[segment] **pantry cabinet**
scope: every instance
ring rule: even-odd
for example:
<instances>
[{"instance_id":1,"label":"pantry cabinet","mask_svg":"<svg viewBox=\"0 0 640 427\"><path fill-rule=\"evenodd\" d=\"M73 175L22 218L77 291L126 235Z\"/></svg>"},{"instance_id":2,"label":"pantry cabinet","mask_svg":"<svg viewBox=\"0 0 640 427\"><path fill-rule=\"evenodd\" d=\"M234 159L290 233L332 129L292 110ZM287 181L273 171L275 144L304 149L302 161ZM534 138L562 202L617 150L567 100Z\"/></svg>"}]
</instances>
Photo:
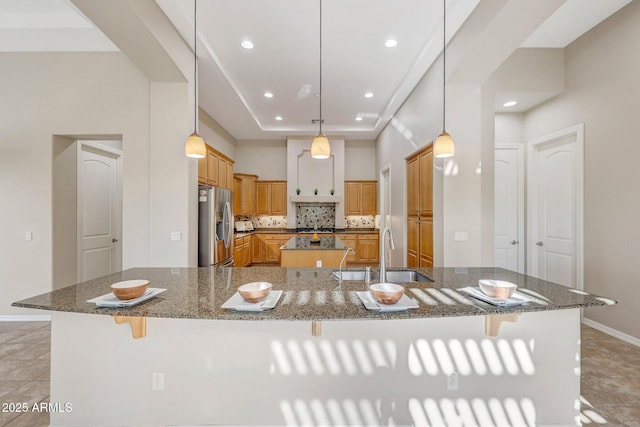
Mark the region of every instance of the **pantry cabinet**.
<instances>
[{"instance_id":1,"label":"pantry cabinet","mask_svg":"<svg viewBox=\"0 0 640 427\"><path fill-rule=\"evenodd\" d=\"M407 267L433 267L433 180L433 157L432 146L430 145L406 159L407 163Z\"/></svg>"}]
</instances>

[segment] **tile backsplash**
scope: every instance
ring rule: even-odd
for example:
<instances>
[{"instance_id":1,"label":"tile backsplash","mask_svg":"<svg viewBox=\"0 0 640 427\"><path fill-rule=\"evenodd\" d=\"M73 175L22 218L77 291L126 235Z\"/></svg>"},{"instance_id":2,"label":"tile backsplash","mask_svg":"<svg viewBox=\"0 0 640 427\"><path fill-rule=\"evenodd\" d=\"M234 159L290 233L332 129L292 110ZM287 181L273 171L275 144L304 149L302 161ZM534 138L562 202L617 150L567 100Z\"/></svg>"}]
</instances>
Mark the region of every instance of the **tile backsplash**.
<instances>
[{"instance_id":1,"label":"tile backsplash","mask_svg":"<svg viewBox=\"0 0 640 427\"><path fill-rule=\"evenodd\" d=\"M259 216L236 216L235 219L237 221L251 221L255 229L256 228L276 228L278 229L287 228L287 216L265 216L261 215Z\"/></svg>"},{"instance_id":2,"label":"tile backsplash","mask_svg":"<svg viewBox=\"0 0 640 427\"><path fill-rule=\"evenodd\" d=\"M375 228L376 224L375 223L375 216L371 215L366 215L362 216L345 216L345 229L371 228Z\"/></svg>"},{"instance_id":3,"label":"tile backsplash","mask_svg":"<svg viewBox=\"0 0 640 427\"><path fill-rule=\"evenodd\" d=\"M335 207L333 210L317 209L307 210L302 213L302 223L300 221L301 217L297 217L298 223L298 227L315 227L314 221L318 220L318 228L335 228ZM287 216L263 216L265 215L249 216L240 215L235 217L235 221L251 221L255 228L266 229L270 228L279 229L288 229ZM374 216L368 215L363 216L345 216L345 229L371 229L377 226ZM318 209L318 206L313 207Z\"/></svg>"},{"instance_id":4,"label":"tile backsplash","mask_svg":"<svg viewBox=\"0 0 640 427\"><path fill-rule=\"evenodd\" d=\"M296 223L298 228L312 228L316 227L319 229L335 228L335 218L336 212L335 205L299 204L296 205Z\"/></svg>"}]
</instances>

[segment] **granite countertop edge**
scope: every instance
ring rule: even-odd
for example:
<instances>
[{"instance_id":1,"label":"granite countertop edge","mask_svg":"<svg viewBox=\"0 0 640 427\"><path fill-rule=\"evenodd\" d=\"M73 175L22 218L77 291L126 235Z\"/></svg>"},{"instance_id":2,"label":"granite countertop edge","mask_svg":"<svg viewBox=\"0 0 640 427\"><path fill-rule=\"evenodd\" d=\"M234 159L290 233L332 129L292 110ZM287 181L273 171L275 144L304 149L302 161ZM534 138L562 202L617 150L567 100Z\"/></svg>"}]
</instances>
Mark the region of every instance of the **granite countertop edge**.
<instances>
[{"instance_id":1,"label":"granite countertop edge","mask_svg":"<svg viewBox=\"0 0 640 427\"><path fill-rule=\"evenodd\" d=\"M363 281L344 281L341 287L331 276L332 269L266 267L226 268L135 268L15 302L11 306L42 310L88 314L187 319L232 320L310 321L416 319L547 311L613 305L616 301L502 269L488 268L453 269L449 268L421 268L416 270L435 281L431 283L417 282L402 283L420 307L401 312L378 312L366 310L354 292L367 289ZM457 289L475 284L479 278L492 278L516 282L520 289L534 296L534 301L520 306L506 308L493 306L467 296ZM148 278L154 286L168 290L150 300L129 308L99 308L86 300L109 293L111 283L135 278ZM236 292L237 287L251 281L270 281L275 289L283 289L283 295L274 309L258 312L246 312L221 309L222 304Z\"/></svg>"}]
</instances>

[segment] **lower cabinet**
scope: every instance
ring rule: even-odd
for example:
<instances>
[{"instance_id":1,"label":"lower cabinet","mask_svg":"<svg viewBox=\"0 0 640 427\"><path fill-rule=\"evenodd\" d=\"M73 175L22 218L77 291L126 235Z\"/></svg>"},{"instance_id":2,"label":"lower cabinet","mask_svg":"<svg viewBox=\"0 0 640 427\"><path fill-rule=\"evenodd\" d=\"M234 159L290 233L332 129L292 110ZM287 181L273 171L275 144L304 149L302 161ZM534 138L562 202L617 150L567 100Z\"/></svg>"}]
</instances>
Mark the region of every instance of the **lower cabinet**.
<instances>
[{"instance_id":1,"label":"lower cabinet","mask_svg":"<svg viewBox=\"0 0 640 427\"><path fill-rule=\"evenodd\" d=\"M252 263L257 264L263 263L266 264L280 264L281 260L280 247L286 243L291 237L295 236L295 234L286 234L276 233L270 234L267 233L263 234L253 234L254 240L252 244L251 255L251 259Z\"/></svg>"},{"instance_id":2,"label":"lower cabinet","mask_svg":"<svg viewBox=\"0 0 640 427\"><path fill-rule=\"evenodd\" d=\"M252 237L250 234L249 236L239 237L235 239L234 258L234 267L245 267L250 265L252 261Z\"/></svg>"},{"instance_id":3,"label":"lower cabinet","mask_svg":"<svg viewBox=\"0 0 640 427\"><path fill-rule=\"evenodd\" d=\"M379 263L379 238L378 234L362 234L357 236L357 247L356 251L357 257L359 263Z\"/></svg>"},{"instance_id":4,"label":"lower cabinet","mask_svg":"<svg viewBox=\"0 0 640 427\"><path fill-rule=\"evenodd\" d=\"M245 250L249 251L248 255L241 255L248 257L248 264L281 264L281 254L280 247L284 245L290 238L297 234L268 233L257 233L252 235L252 241L247 245ZM347 255L346 262L350 264L376 265L379 261L379 234L375 233L354 233L336 234L343 242L347 248L354 248L355 254L351 252ZM236 253L235 258L238 259L239 255L238 243L236 243ZM233 266L239 266L236 261ZM247 258L240 258L243 260Z\"/></svg>"}]
</instances>

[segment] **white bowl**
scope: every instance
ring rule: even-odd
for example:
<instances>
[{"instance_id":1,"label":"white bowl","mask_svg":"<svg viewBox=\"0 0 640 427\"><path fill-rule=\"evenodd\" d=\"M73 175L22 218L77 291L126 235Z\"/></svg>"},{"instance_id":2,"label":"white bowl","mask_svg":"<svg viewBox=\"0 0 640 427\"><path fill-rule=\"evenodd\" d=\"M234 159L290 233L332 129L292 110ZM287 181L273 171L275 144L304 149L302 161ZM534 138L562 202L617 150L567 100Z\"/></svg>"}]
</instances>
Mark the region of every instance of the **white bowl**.
<instances>
[{"instance_id":1,"label":"white bowl","mask_svg":"<svg viewBox=\"0 0 640 427\"><path fill-rule=\"evenodd\" d=\"M238 288L238 291L244 300L250 303L255 303L260 301L264 299L271 292L272 284L268 282L252 282L243 285Z\"/></svg>"},{"instance_id":2,"label":"white bowl","mask_svg":"<svg viewBox=\"0 0 640 427\"><path fill-rule=\"evenodd\" d=\"M393 304L397 303L404 293L405 290L403 286L397 284L384 282L370 285L369 289L371 293L375 300L382 304Z\"/></svg>"},{"instance_id":3,"label":"white bowl","mask_svg":"<svg viewBox=\"0 0 640 427\"><path fill-rule=\"evenodd\" d=\"M149 285L149 280L136 279L134 280L129 280L115 283L111 285L111 289L114 295L119 299L124 300L128 300L132 299L137 298L143 295L147 289Z\"/></svg>"},{"instance_id":4,"label":"white bowl","mask_svg":"<svg viewBox=\"0 0 640 427\"><path fill-rule=\"evenodd\" d=\"M483 279L478 281L479 286L483 293L488 296L494 298L502 299L506 299L510 298L517 288L517 285L513 283L504 281L488 279Z\"/></svg>"}]
</instances>

